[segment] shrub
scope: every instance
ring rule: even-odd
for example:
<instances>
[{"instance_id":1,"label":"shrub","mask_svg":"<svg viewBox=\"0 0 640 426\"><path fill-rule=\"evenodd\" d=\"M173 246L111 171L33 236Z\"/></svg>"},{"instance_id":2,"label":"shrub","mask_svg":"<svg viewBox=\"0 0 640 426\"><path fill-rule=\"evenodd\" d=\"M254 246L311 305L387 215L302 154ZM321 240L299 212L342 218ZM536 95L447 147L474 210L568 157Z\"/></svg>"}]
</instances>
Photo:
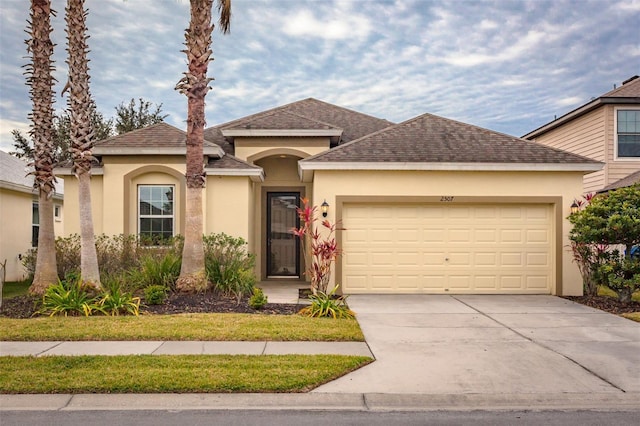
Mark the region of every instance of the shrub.
<instances>
[{"instance_id":1,"label":"shrub","mask_svg":"<svg viewBox=\"0 0 640 426\"><path fill-rule=\"evenodd\" d=\"M80 315L89 316L95 311L101 309L97 302L96 298L92 296L80 286L79 281L60 281L55 285L48 287L43 297L42 302L42 306L36 313L52 316L59 315L70 316L76 316Z\"/></svg>"},{"instance_id":2,"label":"shrub","mask_svg":"<svg viewBox=\"0 0 640 426\"><path fill-rule=\"evenodd\" d=\"M310 285L311 291L314 295L321 292L326 294L331 274L331 268L332 264L341 253L337 245L334 234L338 230L344 230L335 224L332 224L326 219L321 222L323 227L328 231L328 235L322 236L314 224L318 220L316 217L316 207L310 207L308 198L302 198L303 207L297 209L298 216L300 221L300 228L293 228L293 233L296 237L300 238L307 267L305 274L310 280Z\"/></svg>"},{"instance_id":3,"label":"shrub","mask_svg":"<svg viewBox=\"0 0 640 426\"><path fill-rule=\"evenodd\" d=\"M101 276L120 276L126 274L129 270L137 269L141 260L150 256L160 259L169 254L175 257L181 257L182 238L179 236L163 241L163 245L157 246L149 246L148 241L135 235L124 235L108 236L104 235L96 236L96 250ZM76 234L66 237L60 237L55 240L58 276L61 279L71 272L80 272L80 237ZM22 255L22 263L26 270L29 277L32 278L35 271L37 249L32 249Z\"/></svg>"},{"instance_id":4,"label":"shrub","mask_svg":"<svg viewBox=\"0 0 640 426\"><path fill-rule=\"evenodd\" d=\"M162 285L149 285L144 290L145 303L148 305L158 305L163 304L166 299L167 295L167 288Z\"/></svg>"},{"instance_id":5,"label":"shrub","mask_svg":"<svg viewBox=\"0 0 640 426\"><path fill-rule=\"evenodd\" d=\"M619 300L624 303L630 303L632 294L638 289L640 289L640 261L636 259L626 258L621 259L611 259L606 263L599 266L597 270L597 275L601 277L602 283L617 293Z\"/></svg>"},{"instance_id":6,"label":"shrub","mask_svg":"<svg viewBox=\"0 0 640 426\"><path fill-rule=\"evenodd\" d=\"M107 289L98 300L99 311L106 315L117 316L121 314L128 314L138 316L139 313L140 297L134 297L129 293L122 291L119 281L111 280L109 282L103 283Z\"/></svg>"},{"instance_id":7,"label":"shrub","mask_svg":"<svg viewBox=\"0 0 640 426\"><path fill-rule=\"evenodd\" d=\"M253 294L250 298L248 303L251 308L258 310L263 308L268 302L268 298L263 293L262 289L256 287L253 290Z\"/></svg>"},{"instance_id":8,"label":"shrub","mask_svg":"<svg viewBox=\"0 0 640 426\"><path fill-rule=\"evenodd\" d=\"M169 251L162 255L150 253L141 258L137 267L129 270L127 274L129 285L131 289L140 289L154 285L161 286L167 288L172 288L180 273L181 261L181 256L171 251Z\"/></svg>"},{"instance_id":9,"label":"shrub","mask_svg":"<svg viewBox=\"0 0 640 426\"><path fill-rule=\"evenodd\" d=\"M250 294L253 290L256 280L253 270L255 263L255 255L247 252L247 242L241 238L236 238L222 233L209 235L204 237L205 253L205 266L208 278L213 284L214 288L224 294L235 296L239 304L244 294Z\"/></svg>"},{"instance_id":10,"label":"shrub","mask_svg":"<svg viewBox=\"0 0 640 426\"><path fill-rule=\"evenodd\" d=\"M337 284L332 291L328 293L320 291L309 296L311 304L299 311L299 314L308 317L327 317L336 319L339 318L346 318L351 319L355 317L355 313L349 309L346 303L347 296L336 297L335 293L339 287Z\"/></svg>"}]
</instances>

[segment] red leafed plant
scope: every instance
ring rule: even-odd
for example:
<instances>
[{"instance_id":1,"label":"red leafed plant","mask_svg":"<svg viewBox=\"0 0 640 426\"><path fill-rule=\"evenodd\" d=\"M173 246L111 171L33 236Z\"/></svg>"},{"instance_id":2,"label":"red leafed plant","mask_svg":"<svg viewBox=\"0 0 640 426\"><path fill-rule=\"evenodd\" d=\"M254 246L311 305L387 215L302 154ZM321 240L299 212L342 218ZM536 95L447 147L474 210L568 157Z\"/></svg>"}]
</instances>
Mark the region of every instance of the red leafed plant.
<instances>
[{"instance_id":1,"label":"red leafed plant","mask_svg":"<svg viewBox=\"0 0 640 426\"><path fill-rule=\"evenodd\" d=\"M343 230L335 224L332 224L326 219L321 222L322 226L328 230L324 235L320 233L317 227L313 225L317 221L316 214L317 207L310 205L308 198L301 198L302 206L297 209L300 224L300 228L293 228L292 231L301 241L306 262L306 269L305 273L310 279L310 285L312 293L316 295L319 291L326 294L331 274L331 265L342 252L337 246L335 235L336 230Z\"/></svg>"}]
</instances>

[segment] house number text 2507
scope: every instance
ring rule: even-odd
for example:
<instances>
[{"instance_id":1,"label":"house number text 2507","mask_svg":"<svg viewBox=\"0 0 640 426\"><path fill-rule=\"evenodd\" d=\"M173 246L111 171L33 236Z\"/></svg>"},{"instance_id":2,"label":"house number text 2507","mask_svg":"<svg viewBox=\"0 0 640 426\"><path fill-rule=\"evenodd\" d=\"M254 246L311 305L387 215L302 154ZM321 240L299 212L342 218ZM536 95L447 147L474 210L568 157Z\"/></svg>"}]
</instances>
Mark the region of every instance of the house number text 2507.
<instances>
[{"instance_id":1,"label":"house number text 2507","mask_svg":"<svg viewBox=\"0 0 640 426\"><path fill-rule=\"evenodd\" d=\"M454 196L441 196L440 201L443 202L453 202L454 200Z\"/></svg>"}]
</instances>

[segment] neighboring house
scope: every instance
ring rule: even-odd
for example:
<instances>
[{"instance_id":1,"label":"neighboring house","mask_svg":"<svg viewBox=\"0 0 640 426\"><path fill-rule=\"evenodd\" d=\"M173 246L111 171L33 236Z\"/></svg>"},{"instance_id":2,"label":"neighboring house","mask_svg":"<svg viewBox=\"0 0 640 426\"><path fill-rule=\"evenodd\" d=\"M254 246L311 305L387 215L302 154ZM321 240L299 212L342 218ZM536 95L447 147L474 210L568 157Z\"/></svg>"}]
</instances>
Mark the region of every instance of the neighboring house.
<instances>
[{"instance_id":1,"label":"neighboring house","mask_svg":"<svg viewBox=\"0 0 640 426\"><path fill-rule=\"evenodd\" d=\"M309 197L314 205L329 203L328 220L341 221L346 230L337 234L344 253L337 261L333 281L340 284L344 293L383 293L582 294L582 280L567 248L570 204L582 191L582 175L600 169L602 164L593 160L478 127L427 114L396 124L314 99L306 99L206 129L204 153L206 184L204 195L204 224L206 233L222 232L248 240L249 250L257 255L256 272L260 280L288 280L298 286L305 270L299 243L290 230L297 224L296 208L300 197ZM185 221L185 132L163 123L101 141L92 152L100 160L91 180L95 233L167 236L183 233ZM77 182L69 178L66 187L67 200L66 233L78 232ZM70 169L59 169L60 175L70 175Z\"/></svg>"},{"instance_id":2,"label":"neighboring house","mask_svg":"<svg viewBox=\"0 0 640 426\"><path fill-rule=\"evenodd\" d=\"M585 175L584 180L585 192L597 192L640 170L640 78L635 76L623 82L621 86L593 100L541 127L523 136L523 138L588 157L605 163L604 169Z\"/></svg>"},{"instance_id":3,"label":"neighboring house","mask_svg":"<svg viewBox=\"0 0 640 426\"><path fill-rule=\"evenodd\" d=\"M16 281L25 278L26 274L21 262L21 256L33 247L37 247L37 239L39 227L38 202L38 197L33 188L33 177L27 175L30 170L26 162L0 150L0 265L6 262L6 281ZM54 231L57 236L62 235L63 229L63 180L59 178L54 197ZM0 266L0 280L3 272Z\"/></svg>"},{"instance_id":4,"label":"neighboring house","mask_svg":"<svg viewBox=\"0 0 640 426\"><path fill-rule=\"evenodd\" d=\"M640 184L640 170L627 176L613 183L598 191L599 192L606 192L617 189L631 186L636 184Z\"/></svg>"}]
</instances>

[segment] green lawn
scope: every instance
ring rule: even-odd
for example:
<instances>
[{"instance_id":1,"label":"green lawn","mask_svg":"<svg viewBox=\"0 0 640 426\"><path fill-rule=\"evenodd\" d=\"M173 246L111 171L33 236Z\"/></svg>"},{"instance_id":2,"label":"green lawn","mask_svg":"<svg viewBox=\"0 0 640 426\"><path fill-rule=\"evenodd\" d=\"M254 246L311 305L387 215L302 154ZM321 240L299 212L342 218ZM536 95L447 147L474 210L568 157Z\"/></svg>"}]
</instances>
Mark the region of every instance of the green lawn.
<instances>
[{"instance_id":1,"label":"green lawn","mask_svg":"<svg viewBox=\"0 0 640 426\"><path fill-rule=\"evenodd\" d=\"M90 317L42 317L27 319L0 318L0 340L11 341L38 341L127 340L183 340L232 341L365 341L357 321L344 319L309 318L296 315L222 314L181 314L179 315L154 315L111 317L100 316Z\"/></svg>"},{"instance_id":2,"label":"green lawn","mask_svg":"<svg viewBox=\"0 0 640 426\"><path fill-rule=\"evenodd\" d=\"M372 362L371 358L358 356L320 355L265 355L259 356L237 355L159 356L145 355L141 356L98 356L0 357L0 393L8 394L95 393L212 393L305 392Z\"/></svg>"},{"instance_id":3,"label":"green lawn","mask_svg":"<svg viewBox=\"0 0 640 426\"><path fill-rule=\"evenodd\" d=\"M17 296L26 294L30 285L30 281L19 281L15 282L5 282L3 286L2 293L2 298L5 299Z\"/></svg>"}]
</instances>

